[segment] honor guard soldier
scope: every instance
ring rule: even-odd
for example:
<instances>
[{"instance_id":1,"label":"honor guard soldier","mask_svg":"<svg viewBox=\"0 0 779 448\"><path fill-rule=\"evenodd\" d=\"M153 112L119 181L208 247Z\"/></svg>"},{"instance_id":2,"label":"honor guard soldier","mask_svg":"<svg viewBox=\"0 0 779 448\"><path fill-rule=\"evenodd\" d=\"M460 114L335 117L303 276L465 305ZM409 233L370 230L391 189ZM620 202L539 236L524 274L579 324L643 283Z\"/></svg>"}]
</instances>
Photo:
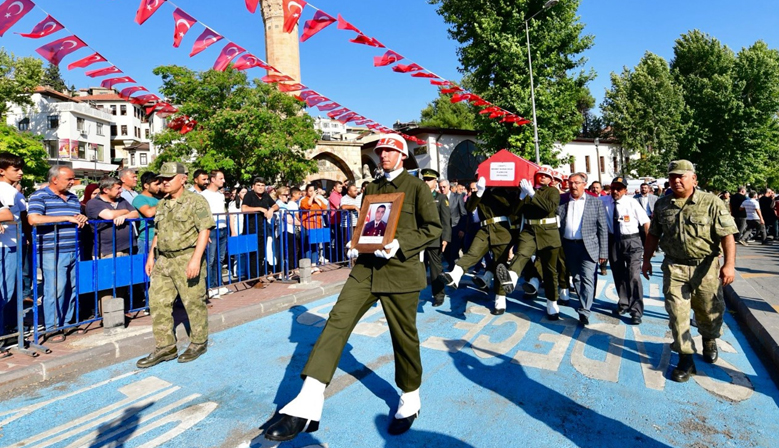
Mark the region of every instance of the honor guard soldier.
<instances>
[{"instance_id":1,"label":"honor guard soldier","mask_svg":"<svg viewBox=\"0 0 779 448\"><path fill-rule=\"evenodd\" d=\"M560 194L558 188L549 185L553 182L553 169L546 165L539 168L533 177L537 188L526 178L520 182L520 203L523 220L522 229L520 233L517 253L509 266L498 264L496 272L498 279L507 293L513 292L521 273L534 254L540 259L542 271L543 282L547 297L547 317L551 320L559 320L557 267L559 251L561 244L556 213L560 200Z\"/></svg>"},{"instance_id":2,"label":"honor guard soldier","mask_svg":"<svg viewBox=\"0 0 779 448\"><path fill-rule=\"evenodd\" d=\"M433 298L433 306L436 307L443 305L445 298L445 283L440 277L443 271L442 262L442 255L452 238L451 213L448 198L443 194L438 191L438 183L439 173L432 169L427 168L422 170L422 178L430 188L435 202L442 228L441 238L433 241L425 250L425 260L430 272L430 280Z\"/></svg>"},{"instance_id":3,"label":"honor guard soldier","mask_svg":"<svg viewBox=\"0 0 779 448\"><path fill-rule=\"evenodd\" d=\"M432 242L439 239L442 229L429 187L421 180L409 174L402 165L408 154L407 143L400 135L391 134L381 136L375 149L384 173L383 177L370 183L365 190L365 196L405 192L394 240L382 250L359 254L356 248L349 248L347 256L357 259L302 372L304 383L298 396L279 411L281 418L266 430L265 438L275 441L290 441L301 432L317 431L324 404L325 387L332 380L344 347L352 330L367 310L380 300L385 314L393 345L395 365L395 382L402 392L397 411L391 419L388 431L394 435L404 433L411 427L421 408L419 390L422 378L419 339L416 324L419 293L427 284L424 265L420 255Z\"/></svg>"},{"instance_id":4,"label":"honor guard soldier","mask_svg":"<svg viewBox=\"0 0 779 448\"><path fill-rule=\"evenodd\" d=\"M172 312L174 300L180 297L188 316L190 324L190 344L177 360L182 363L193 361L206 352L208 339L208 316L206 304L205 261L203 255L209 241L210 231L216 225L205 197L186 189L187 169L182 163L166 162L157 177L162 182L162 190L167 196L159 202L154 220L156 231L145 268L146 274L150 277L149 300L155 346L154 352L137 362L137 367L146 368L177 358L177 351Z\"/></svg>"},{"instance_id":5,"label":"honor guard soldier","mask_svg":"<svg viewBox=\"0 0 779 448\"><path fill-rule=\"evenodd\" d=\"M647 280L652 272L651 258L659 245L665 255L662 266L665 307L669 315L669 325L673 337L672 350L679 352L679 363L672 372L672 380L685 383L696 371L693 355L696 351L690 330L690 309L694 310L698 330L703 340L703 359L709 363L714 363L718 357L716 338L720 337L724 310L723 287L733 282L735 275L735 238L738 228L726 205L715 195L696 189L697 179L694 166L689 160L678 160L670 163L668 173L672 194L660 197L656 202L644 250L642 271ZM720 269L718 258L721 246L724 255L724 263Z\"/></svg>"}]
</instances>

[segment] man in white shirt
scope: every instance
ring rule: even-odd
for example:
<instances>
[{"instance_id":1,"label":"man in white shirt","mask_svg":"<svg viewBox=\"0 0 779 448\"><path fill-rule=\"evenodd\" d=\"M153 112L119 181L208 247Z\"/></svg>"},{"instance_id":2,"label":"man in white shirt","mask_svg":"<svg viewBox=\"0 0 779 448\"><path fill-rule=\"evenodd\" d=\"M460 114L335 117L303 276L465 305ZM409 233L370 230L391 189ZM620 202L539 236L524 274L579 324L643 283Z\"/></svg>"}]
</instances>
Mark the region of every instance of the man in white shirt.
<instances>
[{"instance_id":1,"label":"man in white shirt","mask_svg":"<svg viewBox=\"0 0 779 448\"><path fill-rule=\"evenodd\" d=\"M21 285L17 285L17 276L20 258L18 252L21 248L17 231L17 224L21 219L21 214L26 211L24 196L12 185L21 180L23 174L24 162L22 158L9 152L0 152L0 222L4 223L0 227L0 266L3 272L0 276L0 335L4 335L5 320L4 309L11 310L15 305L15 300L20 292ZM11 354L0 347L0 359ZM10 311L11 316L16 314Z\"/></svg>"},{"instance_id":2,"label":"man in white shirt","mask_svg":"<svg viewBox=\"0 0 779 448\"><path fill-rule=\"evenodd\" d=\"M738 241L739 244L746 246L748 245L749 234L752 230L756 230L755 237L756 239L758 234L761 235L761 242L765 245L769 244L767 240L767 236L764 219L762 215L757 197L756 191L752 191L748 194L748 198L742 202L740 209L746 211L746 226Z\"/></svg>"},{"instance_id":3,"label":"man in white shirt","mask_svg":"<svg viewBox=\"0 0 779 448\"><path fill-rule=\"evenodd\" d=\"M219 170L212 170L209 176L209 182L206 188L200 193L207 201L216 223L216 229L212 231L207 253L208 261L207 271L209 288L212 288L211 298L219 295L228 293L228 289L222 285L221 266L225 256L228 233L228 222L226 214L225 198L221 190L225 182L224 173Z\"/></svg>"},{"instance_id":4,"label":"man in white shirt","mask_svg":"<svg viewBox=\"0 0 779 448\"><path fill-rule=\"evenodd\" d=\"M639 202L630 197L624 197L627 190L627 181L624 177L618 176L611 182L610 195L601 197L606 209L607 222L609 229L609 259L616 288L619 298L618 304L614 311L618 315L630 313L632 325L640 325L643 314L643 287L641 277L641 271L643 248L639 234L639 227L644 227L644 231L648 232L650 220Z\"/></svg>"}]
</instances>

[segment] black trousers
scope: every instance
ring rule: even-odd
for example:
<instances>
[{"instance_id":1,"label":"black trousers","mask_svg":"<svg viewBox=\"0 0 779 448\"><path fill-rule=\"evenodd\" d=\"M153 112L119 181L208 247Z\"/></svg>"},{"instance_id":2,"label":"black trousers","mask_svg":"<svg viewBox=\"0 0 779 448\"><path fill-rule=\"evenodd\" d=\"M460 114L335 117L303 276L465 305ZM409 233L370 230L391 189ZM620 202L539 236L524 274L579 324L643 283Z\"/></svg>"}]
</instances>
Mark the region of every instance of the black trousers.
<instances>
[{"instance_id":1,"label":"black trousers","mask_svg":"<svg viewBox=\"0 0 779 448\"><path fill-rule=\"evenodd\" d=\"M641 277L641 271L643 248L638 234L623 236L619 241L615 241L614 235L609 233L609 259L616 288L619 298L618 307L628 311L633 317L642 317L644 309L643 298L643 287Z\"/></svg>"},{"instance_id":2,"label":"black trousers","mask_svg":"<svg viewBox=\"0 0 779 448\"><path fill-rule=\"evenodd\" d=\"M443 271L442 260L442 253L440 247L428 247L425 251L425 261L426 265L429 269L430 274L429 275L433 298L436 299L444 299L445 295L444 289L445 285L440 277Z\"/></svg>"}]
</instances>

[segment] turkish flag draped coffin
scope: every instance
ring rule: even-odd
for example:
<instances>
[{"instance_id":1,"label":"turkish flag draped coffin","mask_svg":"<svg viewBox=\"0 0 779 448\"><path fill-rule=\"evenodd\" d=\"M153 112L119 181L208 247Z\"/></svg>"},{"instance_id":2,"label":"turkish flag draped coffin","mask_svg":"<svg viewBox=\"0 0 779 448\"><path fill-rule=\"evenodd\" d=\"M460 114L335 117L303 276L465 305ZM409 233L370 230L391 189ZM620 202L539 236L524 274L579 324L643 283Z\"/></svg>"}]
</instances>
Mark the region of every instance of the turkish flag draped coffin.
<instances>
[{"instance_id":1,"label":"turkish flag draped coffin","mask_svg":"<svg viewBox=\"0 0 779 448\"><path fill-rule=\"evenodd\" d=\"M522 179L532 180L539 166L512 153L506 149L502 149L479 165L477 172L479 178L483 177L487 180L486 185L492 187L517 187Z\"/></svg>"}]
</instances>

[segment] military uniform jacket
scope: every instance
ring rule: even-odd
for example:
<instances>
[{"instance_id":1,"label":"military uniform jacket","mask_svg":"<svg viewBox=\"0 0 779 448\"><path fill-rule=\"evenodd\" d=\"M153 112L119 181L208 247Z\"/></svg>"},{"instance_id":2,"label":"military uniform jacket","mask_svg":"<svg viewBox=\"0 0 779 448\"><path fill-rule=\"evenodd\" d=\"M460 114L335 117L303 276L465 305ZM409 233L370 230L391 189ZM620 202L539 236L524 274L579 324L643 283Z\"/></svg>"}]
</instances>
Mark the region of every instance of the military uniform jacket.
<instances>
[{"instance_id":1,"label":"military uniform jacket","mask_svg":"<svg viewBox=\"0 0 779 448\"><path fill-rule=\"evenodd\" d=\"M519 206L519 202L516 189L504 188L488 188L480 198L475 194L471 194L466 204L466 208L469 214L478 209L480 224L487 220L498 217L506 217L510 219L517 217ZM483 228L489 233L490 241L493 245L507 245L511 243L512 238L509 221L489 224Z\"/></svg>"},{"instance_id":2,"label":"military uniform jacket","mask_svg":"<svg viewBox=\"0 0 779 448\"><path fill-rule=\"evenodd\" d=\"M450 242L452 237L452 221L450 205L447 196L437 192L433 192L433 198L437 208L440 222L442 227L442 232L440 237L432 242L429 247L434 248L440 248L443 241Z\"/></svg>"},{"instance_id":3,"label":"military uniform jacket","mask_svg":"<svg viewBox=\"0 0 779 448\"><path fill-rule=\"evenodd\" d=\"M551 218L556 218L556 212L560 202L560 195L559 191L556 187L542 186L535 191L534 197L527 196L521 202L521 212L525 220L535 220ZM557 223L528 225L527 221L524 225L522 233L531 232L535 237L537 249L554 248L561 247L561 241Z\"/></svg>"},{"instance_id":4,"label":"military uniform jacket","mask_svg":"<svg viewBox=\"0 0 779 448\"><path fill-rule=\"evenodd\" d=\"M432 242L440 237L442 228L429 186L421 180L410 175L405 170L392 181L382 178L374 181L366 187L365 195L397 193L402 191L405 195L395 236L400 247L395 256L389 260L378 258L372 254L360 254L349 276L360 282L371 279L372 285L370 290L374 293L396 293L419 292L427 286L425 267L419 255Z\"/></svg>"},{"instance_id":5,"label":"military uniform jacket","mask_svg":"<svg viewBox=\"0 0 779 448\"><path fill-rule=\"evenodd\" d=\"M719 256L721 239L726 236L738 233L734 218L727 209L726 205L716 196L696 189L688 199L678 199L671 195L660 197L656 203L650 226L649 233L659 238L659 244L665 255L669 263L695 264L707 257Z\"/></svg>"},{"instance_id":6,"label":"military uniform jacket","mask_svg":"<svg viewBox=\"0 0 779 448\"><path fill-rule=\"evenodd\" d=\"M178 199L166 198L161 200L157 207L157 211L154 221L157 232L157 247L162 254L182 251L196 246L199 232L216 226L208 202L201 195L185 189Z\"/></svg>"}]
</instances>

